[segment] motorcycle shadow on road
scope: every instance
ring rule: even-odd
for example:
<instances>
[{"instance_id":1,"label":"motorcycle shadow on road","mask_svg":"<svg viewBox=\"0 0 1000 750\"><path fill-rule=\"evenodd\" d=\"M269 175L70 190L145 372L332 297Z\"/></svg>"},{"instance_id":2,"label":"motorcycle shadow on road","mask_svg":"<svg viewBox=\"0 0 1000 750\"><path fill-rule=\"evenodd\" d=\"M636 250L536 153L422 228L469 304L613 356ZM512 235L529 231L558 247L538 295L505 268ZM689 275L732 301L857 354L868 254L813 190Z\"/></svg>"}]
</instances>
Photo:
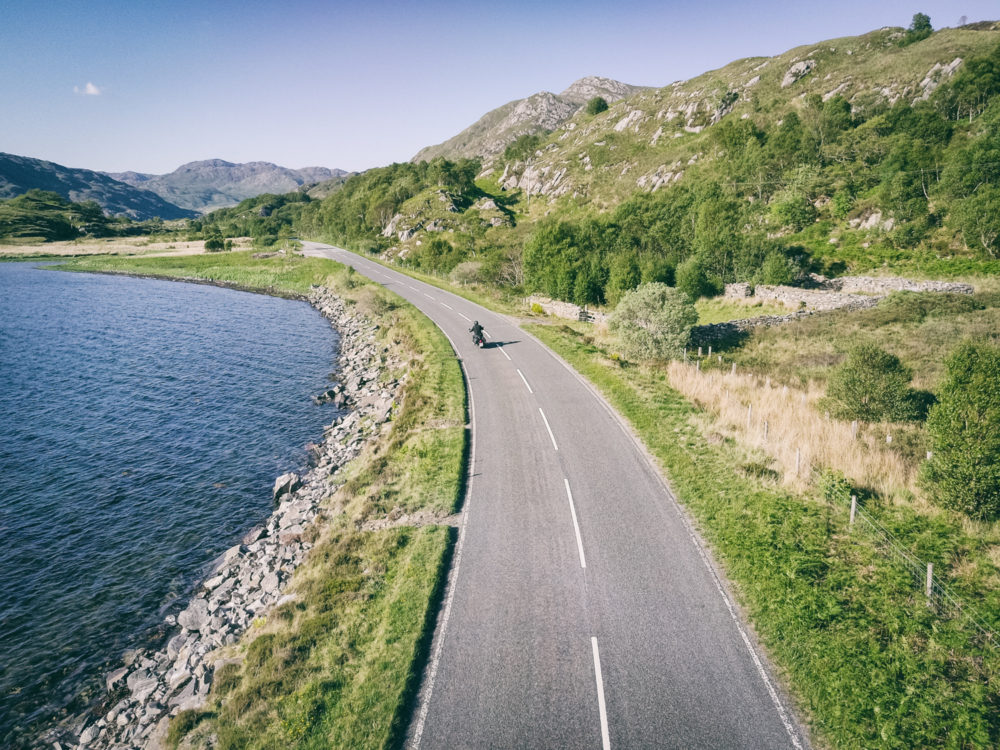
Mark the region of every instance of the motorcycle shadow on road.
<instances>
[{"instance_id":1,"label":"motorcycle shadow on road","mask_svg":"<svg viewBox=\"0 0 1000 750\"><path fill-rule=\"evenodd\" d=\"M520 343L520 340L498 341L500 340L487 340L482 348L485 349L499 348L501 347L515 344Z\"/></svg>"}]
</instances>

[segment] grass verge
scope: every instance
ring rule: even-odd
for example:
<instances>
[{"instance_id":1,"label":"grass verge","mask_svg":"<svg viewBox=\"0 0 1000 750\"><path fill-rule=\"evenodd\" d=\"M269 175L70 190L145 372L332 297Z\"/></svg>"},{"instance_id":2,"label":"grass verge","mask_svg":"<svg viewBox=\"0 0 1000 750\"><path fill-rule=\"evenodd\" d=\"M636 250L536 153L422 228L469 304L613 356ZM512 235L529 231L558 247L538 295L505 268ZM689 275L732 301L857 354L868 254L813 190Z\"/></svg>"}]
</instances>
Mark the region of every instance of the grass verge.
<instances>
[{"instance_id":1,"label":"grass verge","mask_svg":"<svg viewBox=\"0 0 1000 750\"><path fill-rule=\"evenodd\" d=\"M816 746L899 748L928 747L993 747L1000 744L1000 656L964 619L927 608L919 584L908 570L857 529L848 529L848 511L838 496L796 495L767 480L767 472L755 471L758 458L731 439L713 434L704 414L669 387L666 371L621 365L574 326L525 326L590 380L631 424L660 464L725 569L748 616L814 730ZM1000 588L981 542L944 516L923 516L898 506L875 507L868 508L910 552L930 562L986 616L994 629L1000 627Z\"/></svg>"},{"instance_id":2,"label":"grass verge","mask_svg":"<svg viewBox=\"0 0 1000 750\"><path fill-rule=\"evenodd\" d=\"M231 660L217 670L209 702L202 710L183 712L171 722L167 743L173 747L260 748L383 748L401 745L409 708L417 687L456 533L443 525L391 525L368 531L365 524L416 512L429 521L455 512L463 491L466 444L465 390L461 370L446 339L426 317L391 293L333 261L292 256L254 258L246 252L184 258L98 258L75 260L65 268L197 279L287 295L305 295L312 284L324 284L379 325L380 340L407 370L401 404L388 430L346 469L348 481L328 502L328 521L317 525L317 544L293 578L289 590L297 597L255 624L236 647L218 655Z\"/></svg>"}]
</instances>

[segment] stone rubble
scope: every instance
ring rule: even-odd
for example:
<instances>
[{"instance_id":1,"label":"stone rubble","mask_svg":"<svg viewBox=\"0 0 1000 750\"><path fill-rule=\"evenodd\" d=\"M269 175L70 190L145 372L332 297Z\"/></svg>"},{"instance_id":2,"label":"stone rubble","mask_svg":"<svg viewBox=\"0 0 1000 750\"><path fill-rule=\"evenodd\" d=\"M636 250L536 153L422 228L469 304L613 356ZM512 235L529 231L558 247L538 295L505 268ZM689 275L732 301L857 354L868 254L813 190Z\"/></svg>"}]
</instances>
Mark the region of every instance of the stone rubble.
<instances>
[{"instance_id":1,"label":"stone rubble","mask_svg":"<svg viewBox=\"0 0 1000 750\"><path fill-rule=\"evenodd\" d=\"M341 336L339 364L342 387L333 390L330 400L341 394L352 410L326 427L322 444L314 447L315 466L302 477L292 473L278 478L274 490L275 510L265 523L250 530L240 541L216 560L209 575L195 591L185 609L177 616L172 635L161 650L134 652L126 665L106 675L108 694L99 717L92 713L69 719L40 739L44 746L111 749L159 746L170 717L183 710L197 708L206 701L216 668L227 662L216 653L220 648L235 644L256 618L295 598L283 592L294 571L313 547L312 524L327 511L321 505L342 483L338 470L358 455L390 419L401 392L402 381L380 382L380 375L397 369L401 363L389 360L387 348L376 341L377 326L322 287L314 287L308 301L328 319ZM175 618L168 614L165 625L172 626Z\"/></svg>"}]
</instances>

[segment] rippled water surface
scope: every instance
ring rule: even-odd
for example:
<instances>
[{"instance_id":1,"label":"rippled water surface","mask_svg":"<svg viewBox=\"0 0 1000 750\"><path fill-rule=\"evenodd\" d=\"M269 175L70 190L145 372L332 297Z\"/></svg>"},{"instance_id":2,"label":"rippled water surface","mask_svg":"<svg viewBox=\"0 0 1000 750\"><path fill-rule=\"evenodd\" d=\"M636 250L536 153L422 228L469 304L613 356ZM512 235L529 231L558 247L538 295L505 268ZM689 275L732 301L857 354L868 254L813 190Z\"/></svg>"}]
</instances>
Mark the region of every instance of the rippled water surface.
<instances>
[{"instance_id":1,"label":"rippled water surface","mask_svg":"<svg viewBox=\"0 0 1000 750\"><path fill-rule=\"evenodd\" d=\"M0 747L28 745L33 732L72 702L78 710L86 697L96 695L108 664L152 636L167 610L177 606L213 559L271 511L270 488L276 475L305 465L305 443L317 439L336 412L313 404L310 397L324 389L335 363L337 339L327 322L307 304L200 285L40 270L29 264L0 264L0 729Z\"/></svg>"}]
</instances>

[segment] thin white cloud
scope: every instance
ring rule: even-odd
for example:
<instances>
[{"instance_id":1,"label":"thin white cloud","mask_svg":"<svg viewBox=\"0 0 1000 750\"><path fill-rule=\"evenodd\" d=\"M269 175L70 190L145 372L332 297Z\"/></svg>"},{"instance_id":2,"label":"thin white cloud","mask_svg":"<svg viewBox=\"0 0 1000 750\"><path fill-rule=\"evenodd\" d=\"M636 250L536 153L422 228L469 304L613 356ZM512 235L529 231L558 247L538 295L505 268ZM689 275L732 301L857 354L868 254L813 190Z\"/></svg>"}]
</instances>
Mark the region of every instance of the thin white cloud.
<instances>
[{"instance_id":1,"label":"thin white cloud","mask_svg":"<svg viewBox=\"0 0 1000 750\"><path fill-rule=\"evenodd\" d=\"M73 89L74 93L79 95L98 96L102 93L101 89L92 83L88 81L83 88L76 86Z\"/></svg>"}]
</instances>

